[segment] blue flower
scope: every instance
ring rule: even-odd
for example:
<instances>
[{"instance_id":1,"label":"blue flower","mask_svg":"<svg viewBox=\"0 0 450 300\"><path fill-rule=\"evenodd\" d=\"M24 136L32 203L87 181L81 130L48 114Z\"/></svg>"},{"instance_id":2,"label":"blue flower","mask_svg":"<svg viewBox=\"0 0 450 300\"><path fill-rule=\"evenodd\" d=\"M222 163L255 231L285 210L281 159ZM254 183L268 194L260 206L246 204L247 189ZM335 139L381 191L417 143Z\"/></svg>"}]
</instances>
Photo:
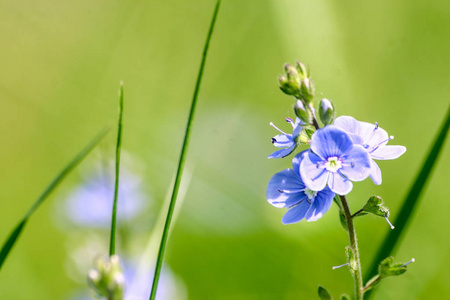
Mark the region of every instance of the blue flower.
<instances>
[{"instance_id":1,"label":"blue flower","mask_svg":"<svg viewBox=\"0 0 450 300\"><path fill-rule=\"evenodd\" d=\"M300 165L300 173L306 186L313 191L320 191L327 186L335 193L342 195L348 194L352 189L352 181L361 181L368 177L371 165L369 155L362 145L353 144L351 137L344 131L333 125L329 125L313 133L311 140L311 146L310 151L304 152L302 161Z\"/></svg>"},{"instance_id":2,"label":"blue flower","mask_svg":"<svg viewBox=\"0 0 450 300\"><path fill-rule=\"evenodd\" d=\"M272 142L274 146L279 148L283 148L285 149L278 150L267 157L270 158L280 158L285 157L293 152L297 146L297 141L301 131L302 131L304 123L298 118L296 118L295 124L292 119L288 118L285 120L293 126L293 134L288 134L277 128L272 122L269 124L282 133L282 134L276 136L272 138Z\"/></svg>"},{"instance_id":3,"label":"blue flower","mask_svg":"<svg viewBox=\"0 0 450 300\"><path fill-rule=\"evenodd\" d=\"M319 220L330 207L335 194L329 188L325 188L318 192L312 191L305 186L299 171L303 152L296 155L293 160L293 169L286 169L274 175L270 180L268 185L266 194L268 202L274 206L282 208L285 207L289 209L282 218L282 224L288 224L295 223L305 219L309 222Z\"/></svg>"},{"instance_id":4,"label":"blue flower","mask_svg":"<svg viewBox=\"0 0 450 300\"><path fill-rule=\"evenodd\" d=\"M363 146L369 154L371 158L371 170L369 175L375 184L379 185L382 181L381 171L374 159L381 160L389 160L398 158L406 151L406 147L394 145L386 145L388 141L394 138L393 136L388 136L386 131L379 127L377 123L374 124L358 121L352 117L348 116L340 116L335 120L334 124L348 133L355 144L358 144Z\"/></svg>"},{"instance_id":5,"label":"blue flower","mask_svg":"<svg viewBox=\"0 0 450 300\"><path fill-rule=\"evenodd\" d=\"M109 228L111 221L111 212L114 195L114 169L109 167L114 165L111 165L104 169L96 169L85 178L84 182L70 193L66 201L65 206L66 219L77 225L100 228L102 227ZM126 168L122 166L119 188L117 215L117 220L119 223L123 221L130 221L142 211L145 207L145 196L141 189L140 179L132 173L128 172Z\"/></svg>"}]
</instances>

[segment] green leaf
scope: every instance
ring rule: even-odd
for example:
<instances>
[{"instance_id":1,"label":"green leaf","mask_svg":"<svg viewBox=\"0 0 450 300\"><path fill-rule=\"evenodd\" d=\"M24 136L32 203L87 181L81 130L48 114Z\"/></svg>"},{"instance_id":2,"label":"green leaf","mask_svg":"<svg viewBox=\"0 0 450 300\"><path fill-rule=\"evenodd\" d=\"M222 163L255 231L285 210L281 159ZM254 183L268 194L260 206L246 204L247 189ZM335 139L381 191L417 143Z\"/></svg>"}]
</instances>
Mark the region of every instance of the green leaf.
<instances>
[{"instance_id":1,"label":"green leaf","mask_svg":"<svg viewBox=\"0 0 450 300\"><path fill-rule=\"evenodd\" d=\"M351 300L350 296L349 296L346 294L342 294L340 298L340 300Z\"/></svg>"},{"instance_id":2,"label":"green leaf","mask_svg":"<svg viewBox=\"0 0 450 300\"><path fill-rule=\"evenodd\" d=\"M5 261L8 256L24 228L27 222L32 215L37 209L66 176L89 154L108 132L109 132L110 128L105 128L84 148L79 153L71 162L64 167L64 168L48 186L41 195L30 208L22 220L18 223L9 236L5 242L0 252L0 270L3 265Z\"/></svg>"},{"instance_id":3,"label":"green leaf","mask_svg":"<svg viewBox=\"0 0 450 300\"><path fill-rule=\"evenodd\" d=\"M320 286L318 288L318 294L320 299L323 300L332 300L332 298L330 294L324 287Z\"/></svg>"},{"instance_id":4,"label":"green leaf","mask_svg":"<svg viewBox=\"0 0 450 300\"><path fill-rule=\"evenodd\" d=\"M389 231L384 241L380 247L377 254L374 258L368 272L367 272L365 277L369 278L376 274L379 261L390 255L398 244L409 222L411 223L412 215L417 205L428 178L431 178L431 173L443 146L450 126L450 106L444 119L441 128L437 135L434 143L418 175L405 199L398 215L394 222L396 230ZM366 296L368 300L369 292Z\"/></svg>"},{"instance_id":5,"label":"green leaf","mask_svg":"<svg viewBox=\"0 0 450 300\"><path fill-rule=\"evenodd\" d=\"M110 235L110 246L109 255L112 256L115 254L115 248L116 226L117 204L118 197L119 183L120 156L121 151L122 131L123 108L124 104L123 82L121 82L119 90L119 113L118 128L116 148L115 174L115 183L114 196L112 210L112 215Z\"/></svg>"},{"instance_id":6,"label":"green leaf","mask_svg":"<svg viewBox=\"0 0 450 300\"><path fill-rule=\"evenodd\" d=\"M174 183L172 194L162 235L157 258L153 279L150 297L149 300L154 300L156 296L165 249L168 237L173 214L177 198L180 183L184 167L185 160L189 143L189 138L195 113L196 105L200 88L207 56L210 42L220 7L221 0L217 0L203 50L202 58L194 92L192 99L190 110L181 151Z\"/></svg>"}]
</instances>

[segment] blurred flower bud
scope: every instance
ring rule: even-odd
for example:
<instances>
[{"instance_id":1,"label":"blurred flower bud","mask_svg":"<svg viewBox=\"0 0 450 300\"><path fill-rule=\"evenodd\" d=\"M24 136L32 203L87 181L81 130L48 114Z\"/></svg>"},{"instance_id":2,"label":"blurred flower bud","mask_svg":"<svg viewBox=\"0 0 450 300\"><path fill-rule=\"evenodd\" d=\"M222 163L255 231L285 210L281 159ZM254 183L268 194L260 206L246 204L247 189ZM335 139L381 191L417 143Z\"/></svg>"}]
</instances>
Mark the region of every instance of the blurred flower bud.
<instances>
[{"instance_id":1,"label":"blurred flower bud","mask_svg":"<svg viewBox=\"0 0 450 300\"><path fill-rule=\"evenodd\" d=\"M310 78L305 78L301 80L300 91L301 98L305 100L308 105L312 100L313 100L315 92L314 84Z\"/></svg>"},{"instance_id":2,"label":"blurred flower bud","mask_svg":"<svg viewBox=\"0 0 450 300\"><path fill-rule=\"evenodd\" d=\"M296 68L288 64L285 64L284 67L285 75L283 75L279 76L279 80L280 88L285 94L294 96L295 97L299 97L300 95L299 88L300 90L300 79L299 74Z\"/></svg>"},{"instance_id":3,"label":"blurred flower bud","mask_svg":"<svg viewBox=\"0 0 450 300\"><path fill-rule=\"evenodd\" d=\"M311 124L312 122L312 113L310 109L306 106L305 105L301 100L297 100L295 105L294 107L294 111L297 117L307 124Z\"/></svg>"},{"instance_id":4,"label":"blurred flower bud","mask_svg":"<svg viewBox=\"0 0 450 300\"><path fill-rule=\"evenodd\" d=\"M298 73L301 77L302 78L308 78L310 77L310 73L309 68L302 63L298 61L296 62L296 66Z\"/></svg>"},{"instance_id":5,"label":"blurred flower bud","mask_svg":"<svg viewBox=\"0 0 450 300\"><path fill-rule=\"evenodd\" d=\"M96 268L89 271L87 280L90 287L93 292L97 295L108 299L117 300L122 300L124 295L125 281L121 267L119 258L116 254L106 259L98 259L95 264L96 264Z\"/></svg>"},{"instance_id":6,"label":"blurred flower bud","mask_svg":"<svg viewBox=\"0 0 450 300\"><path fill-rule=\"evenodd\" d=\"M328 125L333 123L335 118L336 118L336 113L334 103L330 100L324 98L324 99L321 100L319 108L319 115L321 120L324 125Z\"/></svg>"}]
</instances>

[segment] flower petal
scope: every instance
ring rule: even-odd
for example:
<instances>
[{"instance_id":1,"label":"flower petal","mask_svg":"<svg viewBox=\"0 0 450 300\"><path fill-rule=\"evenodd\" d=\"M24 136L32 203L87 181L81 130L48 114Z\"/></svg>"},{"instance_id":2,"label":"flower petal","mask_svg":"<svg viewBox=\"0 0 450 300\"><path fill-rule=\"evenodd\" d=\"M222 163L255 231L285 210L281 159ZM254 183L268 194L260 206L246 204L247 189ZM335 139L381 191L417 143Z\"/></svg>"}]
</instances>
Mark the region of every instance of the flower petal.
<instances>
[{"instance_id":1,"label":"flower petal","mask_svg":"<svg viewBox=\"0 0 450 300\"><path fill-rule=\"evenodd\" d=\"M327 212L331 205L333 201L333 198L335 194L330 189L326 187L325 189L319 192L318 193L314 199L313 203L307 212L305 216L305 218L308 222L315 221L319 219L323 216L323 214Z\"/></svg>"},{"instance_id":2,"label":"flower petal","mask_svg":"<svg viewBox=\"0 0 450 300\"><path fill-rule=\"evenodd\" d=\"M406 152L406 147L402 146L392 145L387 145L385 146L381 146L377 149L371 153L371 155L373 159L384 160L389 160L398 158Z\"/></svg>"},{"instance_id":3,"label":"flower petal","mask_svg":"<svg viewBox=\"0 0 450 300\"><path fill-rule=\"evenodd\" d=\"M268 156L269 160L271 158L282 158L287 156L293 152L295 150L296 146L295 144L294 146L284 149L278 150L274 152L270 155Z\"/></svg>"},{"instance_id":4,"label":"flower petal","mask_svg":"<svg viewBox=\"0 0 450 300\"><path fill-rule=\"evenodd\" d=\"M309 150L305 150L295 155L295 156L292 161L293 169L297 176L301 177L300 172L300 162L301 164L303 154Z\"/></svg>"},{"instance_id":5,"label":"flower petal","mask_svg":"<svg viewBox=\"0 0 450 300\"><path fill-rule=\"evenodd\" d=\"M330 173L330 175L328 181L328 187L335 193L341 195L345 195L349 193L352 189L353 185L351 181L340 174L336 172L337 173Z\"/></svg>"},{"instance_id":6,"label":"flower petal","mask_svg":"<svg viewBox=\"0 0 450 300\"><path fill-rule=\"evenodd\" d=\"M340 116L334 121L334 125L342 129L348 133L351 137L353 142L356 144L363 144L363 140L360 136L359 134L360 130L360 122L353 118L354 117L346 116Z\"/></svg>"},{"instance_id":7,"label":"flower petal","mask_svg":"<svg viewBox=\"0 0 450 300\"><path fill-rule=\"evenodd\" d=\"M368 177L369 175L371 164L371 160L369 155L365 149L360 145L354 145L351 151L342 157L342 167L339 171L349 179L353 181L361 181Z\"/></svg>"},{"instance_id":8,"label":"flower petal","mask_svg":"<svg viewBox=\"0 0 450 300\"><path fill-rule=\"evenodd\" d=\"M282 223L285 224L290 224L295 223L300 221L304 218L306 213L310 207L311 205L308 201L304 200L304 201L288 210L282 218Z\"/></svg>"},{"instance_id":9,"label":"flower petal","mask_svg":"<svg viewBox=\"0 0 450 300\"><path fill-rule=\"evenodd\" d=\"M319 191L323 190L326 185L328 178L328 173L329 173L321 162L323 162L321 158L315 154L310 151L308 151L303 154L301 163L300 164L300 173L305 186L314 191Z\"/></svg>"},{"instance_id":10,"label":"flower petal","mask_svg":"<svg viewBox=\"0 0 450 300\"><path fill-rule=\"evenodd\" d=\"M353 143L350 137L346 132L339 128L333 125L329 125L313 133L311 140L311 150L325 160L329 157L340 157L344 153L348 151L353 147Z\"/></svg>"},{"instance_id":11,"label":"flower petal","mask_svg":"<svg viewBox=\"0 0 450 300\"><path fill-rule=\"evenodd\" d=\"M281 134L272 138L272 142L274 146L280 148L287 147L291 147L294 143L292 135L288 134Z\"/></svg>"},{"instance_id":12,"label":"flower petal","mask_svg":"<svg viewBox=\"0 0 450 300\"><path fill-rule=\"evenodd\" d=\"M279 191L292 191L303 190L305 187L300 177L298 177L292 169L287 169L275 174L270 180L267 187L266 196L269 203L276 207L288 207L293 205L300 201L304 198L305 194L302 192L284 193Z\"/></svg>"},{"instance_id":13,"label":"flower petal","mask_svg":"<svg viewBox=\"0 0 450 300\"><path fill-rule=\"evenodd\" d=\"M373 181L376 185L380 185L382 182L382 176L381 171L379 167L375 161L371 160L371 168L369 176Z\"/></svg>"}]
</instances>

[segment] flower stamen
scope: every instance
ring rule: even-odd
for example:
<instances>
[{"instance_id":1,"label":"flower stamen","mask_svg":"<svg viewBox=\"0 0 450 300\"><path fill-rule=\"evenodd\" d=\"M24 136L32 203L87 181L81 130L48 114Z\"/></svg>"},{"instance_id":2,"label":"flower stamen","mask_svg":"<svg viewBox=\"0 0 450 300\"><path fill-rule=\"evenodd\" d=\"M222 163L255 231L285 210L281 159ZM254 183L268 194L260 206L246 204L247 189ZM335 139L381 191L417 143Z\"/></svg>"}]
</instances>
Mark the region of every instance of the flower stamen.
<instances>
[{"instance_id":1,"label":"flower stamen","mask_svg":"<svg viewBox=\"0 0 450 300\"><path fill-rule=\"evenodd\" d=\"M271 121L269 125L273 127L280 132L286 135L287 135L287 134L274 125Z\"/></svg>"},{"instance_id":2,"label":"flower stamen","mask_svg":"<svg viewBox=\"0 0 450 300\"><path fill-rule=\"evenodd\" d=\"M410 261L400 266L401 267L403 267L409 265L411 263L415 262L415 260L413 257Z\"/></svg>"},{"instance_id":3,"label":"flower stamen","mask_svg":"<svg viewBox=\"0 0 450 300\"><path fill-rule=\"evenodd\" d=\"M349 263L347 263L337 266L333 266L332 269L334 270L345 266L349 265Z\"/></svg>"},{"instance_id":4,"label":"flower stamen","mask_svg":"<svg viewBox=\"0 0 450 300\"><path fill-rule=\"evenodd\" d=\"M325 165L326 170L330 171L331 172L336 172L342 167L342 163L341 162L338 158L339 157L329 157L326 162Z\"/></svg>"},{"instance_id":5,"label":"flower stamen","mask_svg":"<svg viewBox=\"0 0 450 300\"><path fill-rule=\"evenodd\" d=\"M394 229L395 228L389 220L387 216L384 216L385 219L391 228L392 229Z\"/></svg>"}]
</instances>

